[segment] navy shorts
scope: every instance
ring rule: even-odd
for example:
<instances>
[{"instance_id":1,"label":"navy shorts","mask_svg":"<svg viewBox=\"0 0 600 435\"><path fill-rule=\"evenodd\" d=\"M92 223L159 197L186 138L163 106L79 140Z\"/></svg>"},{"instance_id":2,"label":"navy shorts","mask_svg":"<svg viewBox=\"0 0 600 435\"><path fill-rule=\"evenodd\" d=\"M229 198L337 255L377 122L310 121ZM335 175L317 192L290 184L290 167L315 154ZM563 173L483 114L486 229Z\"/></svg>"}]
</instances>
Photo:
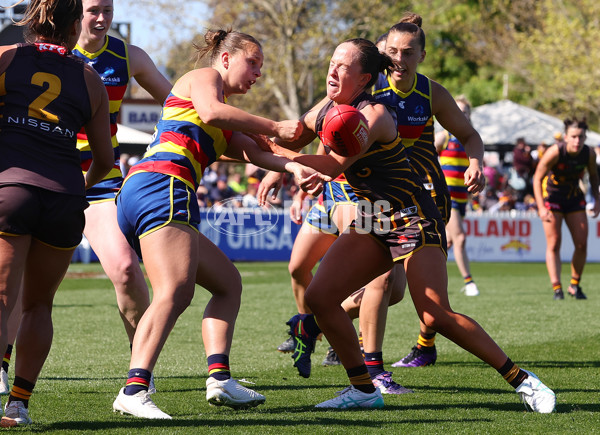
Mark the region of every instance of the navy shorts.
<instances>
[{"instance_id":1,"label":"navy shorts","mask_svg":"<svg viewBox=\"0 0 600 435\"><path fill-rule=\"evenodd\" d=\"M90 188L86 190L86 197L89 203L92 204L110 201L114 201L117 194L122 184L123 180L122 178L113 178L111 179L103 180Z\"/></svg>"},{"instance_id":2,"label":"navy shorts","mask_svg":"<svg viewBox=\"0 0 600 435\"><path fill-rule=\"evenodd\" d=\"M126 179L117 197L117 216L119 226L129 243L141 257L139 239L171 223L177 223L186 225L199 231L200 221L200 213L194 189L179 179L169 175L152 172L137 172Z\"/></svg>"},{"instance_id":3,"label":"navy shorts","mask_svg":"<svg viewBox=\"0 0 600 435\"><path fill-rule=\"evenodd\" d=\"M452 209L458 211L460 215L460 216L464 218L466 214L466 206L467 206L466 202L458 202L454 200L451 201Z\"/></svg>"},{"instance_id":4,"label":"navy shorts","mask_svg":"<svg viewBox=\"0 0 600 435\"><path fill-rule=\"evenodd\" d=\"M356 205L358 200L354 192L346 180L345 182L332 181L325 184L322 196L320 198L318 203L313 205L306 216L306 223L320 231L337 236L341 233L332 219L333 214L337 206L342 205Z\"/></svg>"},{"instance_id":5,"label":"navy shorts","mask_svg":"<svg viewBox=\"0 0 600 435\"><path fill-rule=\"evenodd\" d=\"M0 185L0 234L7 236L13 236L30 235L34 238L48 245L58 249L74 249L80 243L85 223L84 211L88 206L86 199L82 196L60 193L34 186L21 184L11 184L9 185Z\"/></svg>"}]
</instances>

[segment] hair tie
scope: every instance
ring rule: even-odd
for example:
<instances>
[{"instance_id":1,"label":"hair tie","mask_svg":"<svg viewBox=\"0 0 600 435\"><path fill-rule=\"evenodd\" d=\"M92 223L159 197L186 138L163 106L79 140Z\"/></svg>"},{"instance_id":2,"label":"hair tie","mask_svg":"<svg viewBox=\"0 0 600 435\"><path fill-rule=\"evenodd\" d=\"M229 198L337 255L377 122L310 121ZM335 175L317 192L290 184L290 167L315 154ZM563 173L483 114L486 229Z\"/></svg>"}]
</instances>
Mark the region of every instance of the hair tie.
<instances>
[{"instance_id":1,"label":"hair tie","mask_svg":"<svg viewBox=\"0 0 600 435\"><path fill-rule=\"evenodd\" d=\"M218 30L217 33L215 40L216 39L217 44L223 41L224 41L227 36L228 32L227 32L224 30Z\"/></svg>"}]
</instances>

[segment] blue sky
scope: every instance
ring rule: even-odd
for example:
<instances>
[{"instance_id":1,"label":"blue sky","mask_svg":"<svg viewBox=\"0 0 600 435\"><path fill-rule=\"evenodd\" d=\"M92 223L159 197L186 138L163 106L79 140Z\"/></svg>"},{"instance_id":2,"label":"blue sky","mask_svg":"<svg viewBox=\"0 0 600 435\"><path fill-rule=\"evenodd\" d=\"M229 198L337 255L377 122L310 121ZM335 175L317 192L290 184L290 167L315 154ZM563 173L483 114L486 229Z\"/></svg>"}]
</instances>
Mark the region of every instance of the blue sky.
<instances>
[{"instance_id":1,"label":"blue sky","mask_svg":"<svg viewBox=\"0 0 600 435\"><path fill-rule=\"evenodd\" d=\"M189 38L196 32L204 33L206 24L204 20L206 9L200 2L194 2L185 5L185 19L176 18L177 12L181 12L182 8L176 9L173 14L157 13L153 11L142 10L135 0L115 0L114 22L131 22L131 43L144 49L153 59L155 63L160 64L166 61L169 49L176 43ZM173 35L175 29L178 31Z\"/></svg>"}]
</instances>

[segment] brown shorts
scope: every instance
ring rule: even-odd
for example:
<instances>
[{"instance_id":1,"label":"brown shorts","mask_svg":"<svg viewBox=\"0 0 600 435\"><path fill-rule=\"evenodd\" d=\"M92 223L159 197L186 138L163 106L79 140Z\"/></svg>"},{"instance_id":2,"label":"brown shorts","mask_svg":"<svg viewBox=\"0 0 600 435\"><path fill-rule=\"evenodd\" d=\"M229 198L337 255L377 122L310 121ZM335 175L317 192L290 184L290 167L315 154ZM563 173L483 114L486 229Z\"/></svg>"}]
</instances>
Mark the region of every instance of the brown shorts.
<instances>
[{"instance_id":1,"label":"brown shorts","mask_svg":"<svg viewBox=\"0 0 600 435\"><path fill-rule=\"evenodd\" d=\"M0 185L0 234L7 236L29 235L46 244L59 249L73 249L80 243L85 223L84 211L88 204L85 197L60 193L29 185L12 185Z\"/></svg>"},{"instance_id":2,"label":"brown shorts","mask_svg":"<svg viewBox=\"0 0 600 435\"><path fill-rule=\"evenodd\" d=\"M367 233L389 250L394 262L400 262L409 257L415 252L426 246L439 247L447 257L447 243L444 223L439 213L424 214L424 210L419 206L414 205L401 210L389 210L377 213L370 213L363 208L358 207L356 220L349 226L359 233Z\"/></svg>"},{"instance_id":3,"label":"brown shorts","mask_svg":"<svg viewBox=\"0 0 600 435\"><path fill-rule=\"evenodd\" d=\"M554 212L565 214L582 211L586 210L586 202L584 194L574 196L568 199L567 199L556 194L554 195L550 194L544 198L544 204L547 209Z\"/></svg>"}]
</instances>

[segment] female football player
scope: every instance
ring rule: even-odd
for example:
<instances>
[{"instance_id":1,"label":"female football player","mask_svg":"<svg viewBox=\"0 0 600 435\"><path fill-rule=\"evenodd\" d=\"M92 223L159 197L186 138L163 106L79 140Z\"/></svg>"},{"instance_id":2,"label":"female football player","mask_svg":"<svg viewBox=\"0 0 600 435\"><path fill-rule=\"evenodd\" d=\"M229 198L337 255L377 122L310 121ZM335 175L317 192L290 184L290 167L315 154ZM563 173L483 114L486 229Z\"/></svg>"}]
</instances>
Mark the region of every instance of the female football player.
<instances>
[{"instance_id":1,"label":"female football player","mask_svg":"<svg viewBox=\"0 0 600 435\"><path fill-rule=\"evenodd\" d=\"M93 69L70 55L81 30L82 0L31 0L27 6L23 19L16 24L26 27L25 34L27 43L0 47L0 74L2 78L2 103L0 120L2 157L0 161L0 301L0 350L7 347L7 317L15 303L23 280L21 321L17 339L17 355L14 381L0 425L6 427L31 424L28 405L40 372L51 347L53 332L51 313L54 295L68 268L73 252L81 240L84 223L84 210L87 206L85 190L101 180L112 166L107 94L101 81ZM94 160L82 178L75 136L83 126L87 129L90 140L90 150Z\"/></svg>"},{"instance_id":2,"label":"female football player","mask_svg":"<svg viewBox=\"0 0 600 435\"><path fill-rule=\"evenodd\" d=\"M118 223L127 239L142 257L153 289L153 300L138 324L134 338L128 380L113 403L113 410L144 418L169 419L169 415L160 410L148 395L151 374L163 346L177 319L192 301L196 284L208 289L212 296L207 305L202 322L202 336L208 358L207 399L211 404L238 408L256 406L264 402L264 396L240 385L230 375L229 356L235 321L239 310L242 286L239 272L225 254L199 232L199 209L195 194L205 168L222 155L237 160L249 161L272 170L293 172L298 182L310 191L318 189L323 178L312 169L260 149L253 140L241 132L270 135L286 139L297 139L303 126L297 121L276 122L250 114L225 103L233 94L246 94L261 75L263 56L261 45L251 36L240 32L220 30L205 33L205 46L199 48L199 57L208 56L211 66L192 70L178 80L166 100L154 139L143 158L131 168L117 199Z\"/></svg>"},{"instance_id":3,"label":"female football player","mask_svg":"<svg viewBox=\"0 0 600 435\"><path fill-rule=\"evenodd\" d=\"M585 144L587 121L574 118L564 120L565 130L564 141L552 146L545 151L536 169L533 179L534 193L540 218L542 222L547 242L546 255L546 265L556 300L564 299L561 281L561 262L560 255L562 222L565 221L572 237L575 249L571 260L571 278L568 294L576 299L587 299L579 284L586 261L588 229L585 196L578 184L587 169L589 177L590 191L594 199L593 218L600 213L599 182L595 153Z\"/></svg>"},{"instance_id":4,"label":"female football player","mask_svg":"<svg viewBox=\"0 0 600 435\"><path fill-rule=\"evenodd\" d=\"M393 118L385 105L376 103L366 92L377 79L379 72L396 67L388 56L379 52L374 44L363 39L351 39L339 45L332 56L327 77L327 98L301 117L305 130L312 131L312 138L306 135L293 144L298 147L313 139L320 130L327 111L336 104L348 104L360 109L368 121L368 141L357 156L344 157L332 152L327 156L301 155L296 158L333 178L343 172L359 199L356 221L329 248L306 292L305 299L316 318L293 329L295 335L313 334L321 329L338 354L350 380L350 385L335 397L316 406L320 408L346 409L351 408L379 408L383 406L382 392L373 385L359 347L358 339L351 320L341 306L342 301L354 291L390 269L396 263L403 264L412 299L420 319L429 327L439 332L496 369L536 412L552 412L555 405L555 395L531 373L519 368L474 320L451 310L448 298L444 224L438 208L425 190L418 174L410 167ZM264 202L271 186L261 185L259 193L260 201Z\"/></svg>"},{"instance_id":5,"label":"female football player","mask_svg":"<svg viewBox=\"0 0 600 435\"><path fill-rule=\"evenodd\" d=\"M443 127L457 138L464 147L469 161L464 174L464 183L470 193L476 193L482 190L485 184L485 178L483 174L483 144L480 136L462 113L450 93L440 84L417 72L418 65L424 61L426 55L425 46L425 33L421 27L422 21L421 16L408 12L400 21L389 30L386 42L386 53L394 60L394 69L385 74L380 75L373 89L373 95L376 100L395 108L398 130L408 154L411 166L421 177L424 187L431 195L438 207L445 223L449 221L451 208L451 198L434 144L433 120L434 116ZM435 363L436 358L435 339L435 332L421 323L417 344L407 356L391 366L418 367ZM478 290L470 274L463 276L466 294L472 296L478 295Z\"/></svg>"}]
</instances>

